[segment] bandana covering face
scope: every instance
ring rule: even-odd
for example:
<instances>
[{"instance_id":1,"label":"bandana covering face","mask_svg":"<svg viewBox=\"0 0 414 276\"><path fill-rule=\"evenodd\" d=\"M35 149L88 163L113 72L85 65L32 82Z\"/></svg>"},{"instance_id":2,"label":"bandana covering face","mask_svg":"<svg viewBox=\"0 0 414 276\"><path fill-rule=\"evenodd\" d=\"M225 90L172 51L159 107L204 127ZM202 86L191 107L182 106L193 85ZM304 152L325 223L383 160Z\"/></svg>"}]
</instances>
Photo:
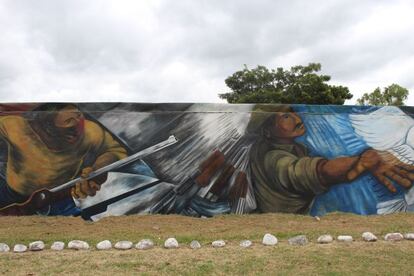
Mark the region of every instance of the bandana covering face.
<instances>
[{"instance_id":1,"label":"bandana covering face","mask_svg":"<svg viewBox=\"0 0 414 276\"><path fill-rule=\"evenodd\" d=\"M75 125L71 127L55 127L55 132L58 139L61 139L65 141L70 144L74 144L83 136L84 132L84 126L85 122L84 118L81 118L76 125Z\"/></svg>"}]
</instances>

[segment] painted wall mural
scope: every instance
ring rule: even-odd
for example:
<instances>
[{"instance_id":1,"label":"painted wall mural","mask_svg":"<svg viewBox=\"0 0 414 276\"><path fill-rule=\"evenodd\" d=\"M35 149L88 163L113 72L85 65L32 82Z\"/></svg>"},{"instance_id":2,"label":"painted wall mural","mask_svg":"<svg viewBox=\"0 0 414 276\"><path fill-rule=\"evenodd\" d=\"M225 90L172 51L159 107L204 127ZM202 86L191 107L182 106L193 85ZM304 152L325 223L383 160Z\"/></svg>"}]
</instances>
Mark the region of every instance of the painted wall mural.
<instances>
[{"instance_id":1,"label":"painted wall mural","mask_svg":"<svg viewBox=\"0 0 414 276\"><path fill-rule=\"evenodd\" d=\"M239 214L269 212L280 212L319 215L334 211L351 212L364 215L414 211L414 123L412 107L323 106L295 105L166 104L106 103L28 103L24 104L0 104L0 215L69 215L95 221L107 216L150 213L159 214L173 213L199 217L231 213Z\"/></svg>"}]
</instances>

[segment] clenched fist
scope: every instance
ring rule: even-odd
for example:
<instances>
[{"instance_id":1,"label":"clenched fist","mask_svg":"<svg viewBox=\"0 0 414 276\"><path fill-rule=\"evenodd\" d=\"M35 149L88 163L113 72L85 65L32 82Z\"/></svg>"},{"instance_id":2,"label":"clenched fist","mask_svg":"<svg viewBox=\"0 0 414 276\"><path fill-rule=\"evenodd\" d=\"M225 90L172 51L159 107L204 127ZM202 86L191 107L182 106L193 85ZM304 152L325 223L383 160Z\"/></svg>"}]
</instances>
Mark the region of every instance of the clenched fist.
<instances>
[{"instance_id":1,"label":"clenched fist","mask_svg":"<svg viewBox=\"0 0 414 276\"><path fill-rule=\"evenodd\" d=\"M82 199L87 197L88 196L92 196L96 195L96 192L100 190L100 185L104 183L105 182L107 178L107 174L104 174L92 179L88 180L86 180L86 179L93 170L93 168L91 167L87 167L82 170L81 176L82 180L77 183L76 184L72 189L71 192L72 196L77 199Z\"/></svg>"}]
</instances>

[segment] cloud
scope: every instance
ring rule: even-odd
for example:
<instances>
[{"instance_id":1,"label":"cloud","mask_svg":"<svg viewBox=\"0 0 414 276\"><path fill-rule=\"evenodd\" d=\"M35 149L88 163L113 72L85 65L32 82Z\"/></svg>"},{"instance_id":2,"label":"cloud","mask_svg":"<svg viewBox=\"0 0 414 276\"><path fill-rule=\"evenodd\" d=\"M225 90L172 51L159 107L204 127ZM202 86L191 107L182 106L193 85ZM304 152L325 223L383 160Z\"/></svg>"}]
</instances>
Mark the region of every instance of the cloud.
<instances>
[{"instance_id":1,"label":"cloud","mask_svg":"<svg viewBox=\"0 0 414 276\"><path fill-rule=\"evenodd\" d=\"M411 16L414 6L410 1L273 1L269 0L195 1L111 1L107 0L95 1L55 1L51 0L27 1L8 1L0 3L0 94L2 101L118 101L161 102L221 102L216 94L228 91L223 80L244 65L254 67L259 64L274 68L281 66L287 67L310 62L322 62L323 72L332 76L332 82L349 86L355 96L352 104L361 93L396 82L414 91L413 75L414 39L408 35L414 27L414 20ZM414 104L414 98L408 102Z\"/></svg>"}]
</instances>

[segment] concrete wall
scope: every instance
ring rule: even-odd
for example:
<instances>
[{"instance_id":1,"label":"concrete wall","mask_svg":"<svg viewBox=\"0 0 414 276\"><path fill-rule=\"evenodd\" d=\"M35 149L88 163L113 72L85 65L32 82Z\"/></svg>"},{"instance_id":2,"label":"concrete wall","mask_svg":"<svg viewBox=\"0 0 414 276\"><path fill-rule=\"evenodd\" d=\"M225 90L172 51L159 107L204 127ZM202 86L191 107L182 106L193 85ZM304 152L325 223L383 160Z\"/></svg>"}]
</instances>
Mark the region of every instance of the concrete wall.
<instances>
[{"instance_id":1,"label":"concrete wall","mask_svg":"<svg viewBox=\"0 0 414 276\"><path fill-rule=\"evenodd\" d=\"M0 215L36 214L55 215L80 215L86 219L97 220L103 216L145 213L178 213L191 216L211 216L224 213L283 212L319 215L334 211L352 212L358 214L376 214L411 211L414 203L414 193L411 188L414 153L412 107L311 106L298 105L157 104L113 103L61 104L48 103L44 104L0 104L0 167L1 171L0 190ZM106 172L107 166L135 155L144 150L145 155L139 155L127 164L117 163ZM103 173L89 180L85 179L91 172L103 167ZM165 145L171 135L178 141ZM159 144L166 146L157 150Z\"/></svg>"}]
</instances>

